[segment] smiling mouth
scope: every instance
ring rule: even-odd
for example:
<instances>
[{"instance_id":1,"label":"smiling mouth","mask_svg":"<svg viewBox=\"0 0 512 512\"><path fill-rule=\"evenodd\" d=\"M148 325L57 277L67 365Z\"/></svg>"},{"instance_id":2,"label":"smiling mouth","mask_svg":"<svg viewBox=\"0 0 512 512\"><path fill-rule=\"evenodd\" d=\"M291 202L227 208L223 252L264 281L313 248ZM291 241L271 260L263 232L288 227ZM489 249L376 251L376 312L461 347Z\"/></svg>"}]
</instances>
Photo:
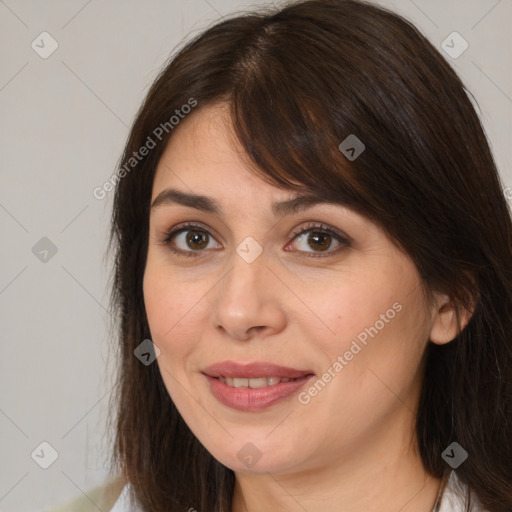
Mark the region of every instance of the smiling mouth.
<instances>
[{"instance_id":1,"label":"smiling mouth","mask_svg":"<svg viewBox=\"0 0 512 512\"><path fill-rule=\"evenodd\" d=\"M295 393L313 377L314 373L310 370L287 367L264 361L245 364L232 361L222 361L208 367L201 371L209 384L209 390L220 403L232 409L247 412L256 412L278 404Z\"/></svg>"},{"instance_id":2,"label":"smiling mouth","mask_svg":"<svg viewBox=\"0 0 512 512\"><path fill-rule=\"evenodd\" d=\"M205 375L208 382L210 391L217 400L224 405L232 409L247 412L256 412L278 404L287 398L298 392L309 381L315 376L312 374L306 374L302 376L294 378L286 377L255 377L247 378L220 376L216 377Z\"/></svg>"}]
</instances>

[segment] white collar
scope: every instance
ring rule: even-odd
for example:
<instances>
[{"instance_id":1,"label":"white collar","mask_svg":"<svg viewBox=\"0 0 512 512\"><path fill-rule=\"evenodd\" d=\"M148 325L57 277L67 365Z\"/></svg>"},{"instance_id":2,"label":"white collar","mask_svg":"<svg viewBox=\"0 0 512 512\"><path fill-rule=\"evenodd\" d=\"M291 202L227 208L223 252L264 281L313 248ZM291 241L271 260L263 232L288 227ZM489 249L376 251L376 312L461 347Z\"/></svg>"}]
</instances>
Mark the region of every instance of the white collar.
<instances>
[{"instance_id":1,"label":"white collar","mask_svg":"<svg viewBox=\"0 0 512 512\"><path fill-rule=\"evenodd\" d=\"M465 512L465 495L467 491L467 486L460 481L454 471L452 471L445 490L442 497L439 512ZM143 512L140 508L133 504L129 499L129 483L123 489L121 494L116 502L110 512ZM474 493L472 495L472 505L471 512L485 512L480 502Z\"/></svg>"},{"instance_id":2,"label":"white collar","mask_svg":"<svg viewBox=\"0 0 512 512\"><path fill-rule=\"evenodd\" d=\"M110 512L143 512L140 508L136 506L130 501L129 496L130 484L126 484L121 493Z\"/></svg>"},{"instance_id":3,"label":"white collar","mask_svg":"<svg viewBox=\"0 0 512 512\"><path fill-rule=\"evenodd\" d=\"M439 512L465 512L466 510L465 506L466 502L467 486L461 482L455 472L456 471L452 471L445 490L442 497ZM471 512L486 512L481 503L473 491L471 494Z\"/></svg>"}]
</instances>

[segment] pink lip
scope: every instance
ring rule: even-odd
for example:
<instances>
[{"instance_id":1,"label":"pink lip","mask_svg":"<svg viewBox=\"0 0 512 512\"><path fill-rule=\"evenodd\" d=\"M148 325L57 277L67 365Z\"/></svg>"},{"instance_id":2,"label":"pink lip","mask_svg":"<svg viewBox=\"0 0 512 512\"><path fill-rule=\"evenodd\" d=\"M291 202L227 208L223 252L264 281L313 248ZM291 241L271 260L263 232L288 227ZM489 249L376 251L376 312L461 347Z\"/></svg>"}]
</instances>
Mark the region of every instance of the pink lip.
<instances>
[{"instance_id":1,"label":"pink lip","mask_svg":"<svg viewBox=\"0 0 512 512\"><path fill-rule=\"evenodd\" d=\"M228 361L209 366L203 373L208 380L212 394L223 404L234 409L245 411L257 411L270 406L286 398L295 392L313 377L313 372L284 367L265 362L242 365ZM237 388L231 387L219 380L218 376L245 378L269 377L292 378L297 380L289 382L281 382L277 384L260 388Z\"/></svg>"},{"instance_id":2,"label":"pink lip","mask_svg":"<svg viewBox=\"0 0 512 512\"><path fill-rule=\"evenodd\" d=\"M223 361L210 366L202 372L208 376L215 377L223 376L226 377L251 378L264 377L295 378L299 378L304 376L313 374L312 370L300 370L292 368L280 366L267 362L260 362L243 365L230 361Z\"/></svg>"}]
</instances>

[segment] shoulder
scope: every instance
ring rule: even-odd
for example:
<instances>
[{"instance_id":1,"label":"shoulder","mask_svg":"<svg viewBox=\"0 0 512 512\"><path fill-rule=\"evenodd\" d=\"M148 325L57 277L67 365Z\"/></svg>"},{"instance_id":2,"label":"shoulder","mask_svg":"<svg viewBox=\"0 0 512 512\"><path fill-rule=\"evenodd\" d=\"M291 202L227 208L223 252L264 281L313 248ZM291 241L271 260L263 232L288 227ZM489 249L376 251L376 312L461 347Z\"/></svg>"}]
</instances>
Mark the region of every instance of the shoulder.
<instances>
[{"instance_id":1,"label":"shoulder","mask_svg":"<svg viewBox=\"0 0 512 512\"><path fill-rule=\"evenodd\" d=\"M45 510L45 512L97 512L101 510L106 512L111 510L119 498L125 486L123 481L119 478L114 478L101 485L85 491L86 492L79 497L71 500L57 507Z\"/></svg>"},{"instance_id":2,"label":"shoulder","mask_svg":"<svg viewBox=\"0 0 512 512\"><path fill-rule=\"evenodd\" d=\"M466 512L466 499L468 491L467 485L462 482L454 471L452 471L441 501L439 512ZM471 512L487 512L482 505L475 493L471 491Z\"/></svg>"}]
</instances>

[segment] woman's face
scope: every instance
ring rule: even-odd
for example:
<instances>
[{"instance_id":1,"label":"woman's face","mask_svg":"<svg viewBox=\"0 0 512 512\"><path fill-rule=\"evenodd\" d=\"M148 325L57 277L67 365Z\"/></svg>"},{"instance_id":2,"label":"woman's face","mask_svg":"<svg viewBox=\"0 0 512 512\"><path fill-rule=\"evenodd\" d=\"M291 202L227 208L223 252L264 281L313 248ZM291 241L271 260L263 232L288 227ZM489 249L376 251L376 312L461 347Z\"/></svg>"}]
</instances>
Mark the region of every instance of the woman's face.
<instances>
[{"instance_id":1,"label":"woman's face","mask_svg":"<svg viewBox=\"0 0 512 512\"><path fill-rule=\"evenodd\" d=\"M297 197L297 193L272 186L249 172L241 148L232 140L227 114L218 106L196 111L181 123L160 160L153 184L150 229L147 263L144 276L144 299L153 342L161 349L157 362L168 392L190 429L215 458L235 471L280 474L310 470L341 460L359 462L370 456L382 456L410 443L414 428L415 410L421 381L420 362L433 324L434 310L425 304L416 267L374 223L345 207L327 203L309 204L297 209L272 206ZM208 199L185 200L185 195L197 195ZM179 231L164 244L167 233Z\"/></svg>"}]
</instances>

